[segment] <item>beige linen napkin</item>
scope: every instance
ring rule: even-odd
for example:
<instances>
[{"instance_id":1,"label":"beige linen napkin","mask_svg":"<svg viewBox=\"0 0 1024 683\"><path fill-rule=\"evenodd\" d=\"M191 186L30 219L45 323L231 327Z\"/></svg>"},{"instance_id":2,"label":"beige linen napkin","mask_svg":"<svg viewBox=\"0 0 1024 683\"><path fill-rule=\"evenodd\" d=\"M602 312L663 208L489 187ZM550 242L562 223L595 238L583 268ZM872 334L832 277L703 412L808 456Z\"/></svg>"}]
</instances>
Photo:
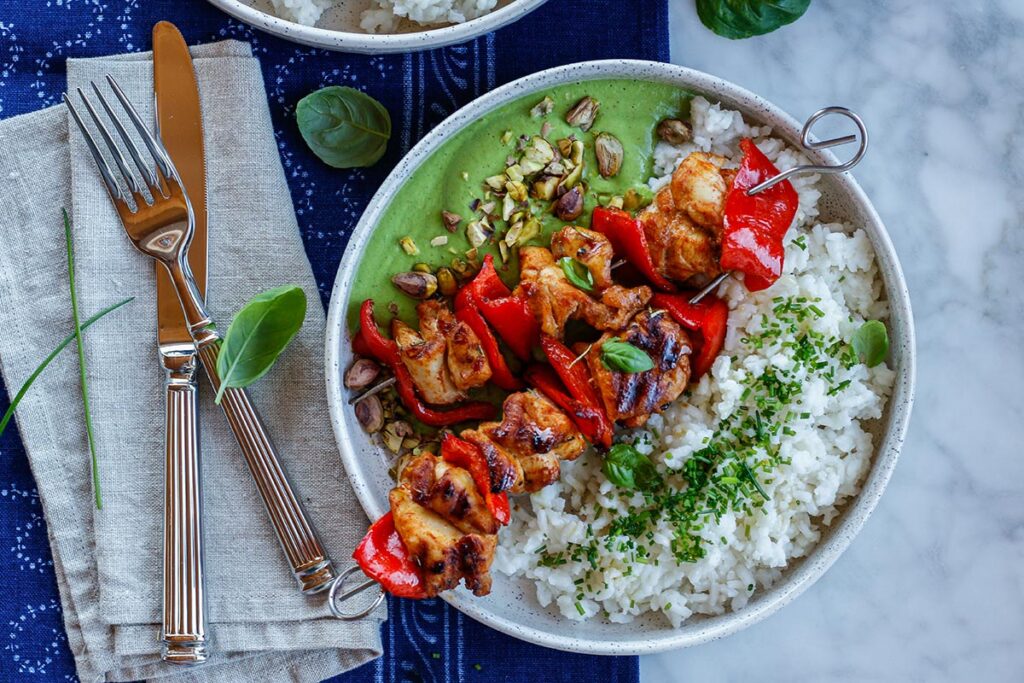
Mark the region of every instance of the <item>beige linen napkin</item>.
<instances>
[{"instance_id":1,"label":"beige linen napkin","mask_svg":"<svg viewBox=\"0 0 1024 683\"><path fill-rule=\"evenodd\" d=\"M137 298L87 331L84 339L104 507L94 508L77 364L72 346L41 376L18 409L17 417L46 515L69 640L82 681L169 677L185 681L316 681L354 667L380 655L379 626L385 612L352 624L330 618L323 596L302 596L271 528L248 470L204 377L201 381L200 411L204 490L207 587L213 655L209 664L187 670L159 662L164 427L162 373L156 352L153 262L130 248L77 129L69 135L67 112L58 107L0 122L0 365L9 388L16 389L46 353L69 331L71 324L61 206L72 213L80 307L85 317L126 296ZM343 567L367 524L345 477L332 436L325 395L323 352L325 321L316 286L301 240L275 142L260 69L246 44L230 41L194 48L205 130L210 236L208 305L222 328L245 301L266 288L290 282L304 287L310 304L304 327L276 367L251 389L291 477L330 554ZM149 53L68 61L68 92L112 73L147 120L152 120L152 65Z\"/></svg>"}]
</instances>

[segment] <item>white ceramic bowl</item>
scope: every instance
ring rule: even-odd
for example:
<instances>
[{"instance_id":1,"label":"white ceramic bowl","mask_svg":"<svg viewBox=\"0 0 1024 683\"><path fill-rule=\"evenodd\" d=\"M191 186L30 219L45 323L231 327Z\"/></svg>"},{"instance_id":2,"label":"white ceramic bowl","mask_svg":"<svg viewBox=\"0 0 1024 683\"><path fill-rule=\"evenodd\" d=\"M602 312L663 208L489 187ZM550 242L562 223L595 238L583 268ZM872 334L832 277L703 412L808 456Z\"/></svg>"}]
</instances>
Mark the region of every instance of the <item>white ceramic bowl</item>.
<instances>
[{"instance_id":1,"label":"white ceramic bowl","mask_svg":"<svg viewBox=\"0 0 1024 683\"><path fill-rule=\"evenodd\" d=\"M434 28L421 27L410 23L399 34L368 34L359 27L360 13L371 5L369 0L346 0L337 7L327 10L316 27L305 26L274 16L269 0L209 0L210 3L239 20L289 41L336 51L371 54L378 54L426 50L467 41L495 30L521 18L544 3L547 0L500 0L495 10L481 17L459 24Z\"/></svg>"},{"instance_id":2,"label":"white ceramic bowl","mask_svg":"<svg viewBox=\"0 0 1024 683\"><path fill-rule=\"evenodd\" d=\"M548 647L595 654L643 654L698 644L733 633L762 619L787 604L819 578L851 542L879 500L896 463L908 424L914 390L915 358L914 332L908 292L894 248L877 213L852 176L823 176L820 206L823 221L845 221L865 228L874 247L891 307L891 363L898 376L886 411L877 428L877 450L859 495L849 502L808 556L791 564L778 584L757 594L743 610L712 617L696 616L674 629L658 614L626 624L614 624L595 619L581 623L562 618L555 609L544 609L536 602L531 584L494 573L494 591L487 598L476 598L462 588L444 595L445 600L469 616L510 635ZM372 520L382 516L388 509L387 492L392 486L381 448L374 446L362 431L344 397L341 375L352 359L345 317L352 282L365 245L391 198L406 179L441 143L461 128L510 100L564 83L605 78L626 78L671 83L740 111L749 119L773 126L774 134L798 147L801 124L759 96L713 76L682 67L652 62L618 60L590 62L560 67L528 76L488 93L449 117L416 145L387 178L369 204L351 238L338 272L330 304L326 350L328 398L341 457L362 505ZM818 163L837 163L830 151L809 154Z\"/></svg>"}]
</instances>

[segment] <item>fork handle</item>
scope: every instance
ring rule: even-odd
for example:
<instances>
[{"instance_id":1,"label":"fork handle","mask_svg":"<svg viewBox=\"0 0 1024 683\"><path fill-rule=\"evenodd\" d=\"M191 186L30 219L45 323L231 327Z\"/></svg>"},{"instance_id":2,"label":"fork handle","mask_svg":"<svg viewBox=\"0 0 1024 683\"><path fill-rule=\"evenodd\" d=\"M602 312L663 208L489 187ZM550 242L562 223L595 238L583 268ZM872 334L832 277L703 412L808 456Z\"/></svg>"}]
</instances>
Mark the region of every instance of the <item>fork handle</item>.
<instances>
[{"instance_id":1,"label":"fork handle","mask_svg":"<svg viewBox=\"0 0 1024 683\"><path fill-rule=\"evenodd\" d=\"M336 576L334 568L300 502L293 491L279 458L260 417L244 389L230 388L225 391L221 405L245 458L279 540L303 593L313 593L327 588ZM215 392L219 390L220 380L217 370L217 359L220 353L221 341L216 331L210 326L194 334L200 359Z\"/></svg>"},{"instance_id":2,"label":"fork handle","mask_svg":"<svg viewBox=\"0 0 1024 683\"><path fill-rule=\"evenodd\" d=\"M184 344L177 348L160 348L166 373L166 444L163 588L162 660L176 664L199 664L208 658L208 644L204 581L202 530L201 472L197 416L197 387L195 377L195 351L192 344Z\"/></svg>"}]
</instances>

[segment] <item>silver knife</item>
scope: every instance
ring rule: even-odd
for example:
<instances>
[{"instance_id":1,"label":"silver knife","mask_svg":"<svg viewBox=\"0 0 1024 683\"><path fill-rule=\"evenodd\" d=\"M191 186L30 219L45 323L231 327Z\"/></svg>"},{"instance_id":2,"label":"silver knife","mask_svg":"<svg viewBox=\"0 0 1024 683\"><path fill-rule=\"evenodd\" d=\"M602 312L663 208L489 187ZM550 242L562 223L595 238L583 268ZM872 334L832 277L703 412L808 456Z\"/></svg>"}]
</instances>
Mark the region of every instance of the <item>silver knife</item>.
<instances>
[{"instance_id":1,"label":"silver knife","mask_svg":"<svg viewBox=\"0 0 1024 683\"><path fill-rule=\"evenodd\" d=\"M207 631L202 532L201 464L199 451L195 346L174 288L165 268L157 264L158 347L166 379L166 461L163 580L162 660L177 664L197 664L208 659L209 637ZM200 294L205 298L207 274L207 224L205 162L199 96L192 62L184 39L173 23L159 22L153 29L154 84L158 129L191 200L196 225L187 257Z\"/></svg>"}]
</instances>

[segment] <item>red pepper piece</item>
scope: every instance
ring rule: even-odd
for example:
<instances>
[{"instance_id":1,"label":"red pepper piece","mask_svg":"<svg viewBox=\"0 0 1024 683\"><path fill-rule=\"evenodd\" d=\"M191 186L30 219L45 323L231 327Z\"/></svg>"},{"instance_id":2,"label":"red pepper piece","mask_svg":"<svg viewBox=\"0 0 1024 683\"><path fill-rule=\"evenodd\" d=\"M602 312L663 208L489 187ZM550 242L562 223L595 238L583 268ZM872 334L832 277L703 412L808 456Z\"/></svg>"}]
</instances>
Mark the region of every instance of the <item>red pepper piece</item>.
<instances>
[{"instance_id":1,"label":"red pepper piece","mask_svg":"<svg viewBox=\"0 0 1024 683\"><path fill-rule=\"evenodd\" d=\"M522 382L513 374L500 350L496 337L481 314L479 302L471 290L467 285L457 294L455 305L455 317L468 325L478 337L485 354L492 370L492 375L491 379L498 387L507 391L515 391L522 388Z\"/></svg>"},{"instance_id":2,"label":"red pepper piece","mask_svg":"<svg viewBox=\"0 0 1024 683\"><path fill-rule=\"evenodd\" d=\"M593 418L600 424L588 437L593 443L607 448L611 446L614 428L605 411L598 395L590 380L590 376L583 361L578 362L575 354L567 347L557 340L544 334L541 340L541 345L551 365L571 396L597 415Z\"/></svg>"},{"instance_id":3,"label":"red pepper piece","mask_svg":"<svg viewBox=\"0 0 1024 683\"><path fill-rule=\"evenodd\" d=\"M535 364L527 368L525 375L527 382L542 393L557 406L567 413L587 440L599 447L610 448L613 434L603 411L590 406L566 393L559 377L550 366Z\"/></svg>"},{"instance_id":4,"label":"red pepper piece","mask_svg":"<svg viewBox=\"0 0 1024 683\"><path fill-rule=\"evenodd\" d=\"M371 351L369 346L363 337L360 331L357 330L353 336L351 342L351 344L353 351L356 355L363 356L373 357L374 355Z\"/></svg>"},{"instance_id":5,"label":"red pepper piece","mask_svg":"<svg viewBox=\"0 0 1024 683\"><path fill-rule=\"evenodd\" d=\"M652 298L651 303L653 307L666 310L673 319L685 328L700 332L701 339L694 354L692 368L694 381L708 372L723 346L726 333L729 310L726 302L712 295L708 295L696 304L689 303L692 293L673 295L657 293Z\"/></svg>"},{"instance_id":6,"label":"red pepper piece","mask_svg":"<svg viewBox=\"0 0 1024 683\"><path fill-rule=\"evenodd\" d=\"M368 576L377 581L389 593L397 597L420 599L427 598L424 579L421 571L409 555L407 550L395 527L392 514L390 511L372 525L353 553L353 558Z\"/></svg>"},{"instance_id":7,"label":"red pepper piece","mask_svg":"<svg viewBox=\"0 0 1024 683\"><path fill-rule=\"evenodd\" d=\"M486 458L481 450L475 445L459 438L450 433L446 433L443 437L441 445L441 455L445 461L470 472L478 490L484 498L490 512L500 524L507 525L511 518L507 494L503 491L493 491L491 485L490 471Z\"/></svg>"},{"instance_id":8,"label":"red pepper piece","mask_svg":"<svg viewBox=\"0 0 1024 683\"><path fill-rule=\"evenodd\" d=\"M496 408L488 403L477 401L466 402L458 407L446 410L437 410L429 407L421 401L416 392L414 380L400 357L397 344L381 334L374 318L372 298L363 302L360 311L360 343L370 355L389 366L395 376L397 393L404 406L419 420L427 425L437 427L450 426L464 421L492 419L496 413Z\"/></svg>"},{"instance_id":9,"label":"red pepper piece","mask_svg":"<svg viewBox=\"0 0 1024 683\"><path fill-rule=\"evenodd\" d=\"M468 289L478 299L493 299L511 296L511 291L499 277L493 263L493 255L487 254L484 259L481 269L474 278L464 289Z\"/></svg>"},{"instance_id":10,"label":"red pepper piece","mask_svg":"<svg viewBox=\"0 0 1024 683\"><path fill-rule=\"evenodd\" d=\"M748 196L746 191L780 172L750 139L744 139L739 142L744 155L725 202L721 263L723 269L744 272L746 288L751 291L759 291L773 284L781 274L784 256L783 239L795 216L798 205L798 196L790 181L783 181L753 196Z\"/></svg>"},{"instance_id":11,"label":"red pepper piece","mask_svg":"<svg viewBox=\"0 0 1024 683\"><path fill-rule=\"evenodd\" d=\"M644 275L656 288L670 292L676 291L675 286L655 270L642 222L624 210L598 206L593 211L590 228L608 237L614 252L624 258Z\"/></svg>"},{"instance_id":12,"label":"red pepper piece","mask_svg":"<svg viewBox=\"0 0 1024 683\"><path fill-rule=\"evenodd\" d=\"M524 361L531 358L532 350L539 338L540 330L539 325L526 299L514 296L492 299L477 299L483 316L516 355Z\"/></svg>"}]
</instances>

